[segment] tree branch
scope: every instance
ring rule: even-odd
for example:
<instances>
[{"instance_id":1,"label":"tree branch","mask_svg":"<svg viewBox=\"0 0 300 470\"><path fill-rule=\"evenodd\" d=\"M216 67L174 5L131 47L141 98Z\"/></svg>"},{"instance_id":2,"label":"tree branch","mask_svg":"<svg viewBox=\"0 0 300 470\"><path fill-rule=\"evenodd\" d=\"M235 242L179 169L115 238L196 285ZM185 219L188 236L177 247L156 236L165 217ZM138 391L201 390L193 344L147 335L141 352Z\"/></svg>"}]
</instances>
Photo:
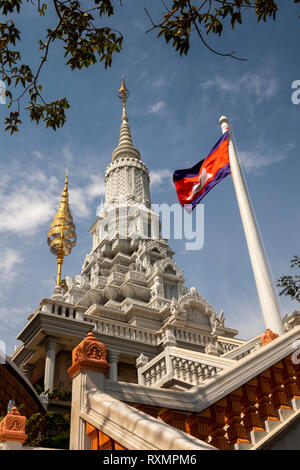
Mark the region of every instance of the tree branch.
<instances>
[{"instance_id":1,"label":"tree branch","mask_svg":"<svg viewBox=\"0 0 300 470\"><path fill-rule=\"evenodd\" d=\"M195 20L193 12L191 8L190 0L188 0L189 10L191 17L197 33L200 39L205 46L212 52L217 55L225 57L229 57L233 58L237 60L243 61L247 61L247 59L241 58L239 58L239 57L232 55L236 53L233 51L230 53L223 53L219 52L214 49L205 41L201 32Z\"/></svg>"}]
</instances>

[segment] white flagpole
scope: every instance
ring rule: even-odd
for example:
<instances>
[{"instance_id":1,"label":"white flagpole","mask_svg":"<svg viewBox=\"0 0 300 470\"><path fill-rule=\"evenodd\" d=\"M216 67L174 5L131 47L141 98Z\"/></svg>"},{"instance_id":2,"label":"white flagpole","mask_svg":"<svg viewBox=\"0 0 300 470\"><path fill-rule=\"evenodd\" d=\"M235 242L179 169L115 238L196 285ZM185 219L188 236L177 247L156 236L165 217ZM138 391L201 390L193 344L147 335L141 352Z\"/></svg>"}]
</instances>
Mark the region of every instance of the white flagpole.
<instances>
[{"instance_id":1,"label":"white flagpole","mask_svg":"<svg viewBox=\"0 0 300 470\"><path fill-rule=\"evenodd\" d=\"M266 263L258 233L253 213L246 190L244 181L235 150L232 138L229 131L229 157L232 176L233 181L244 230L254 275L259 298L266 328L268 328L279 335L285 332L284 330L274 293L268 269ZM224 115L219 120L223 134L230 128L227 118Z\"/></svg>"}]
</instances>

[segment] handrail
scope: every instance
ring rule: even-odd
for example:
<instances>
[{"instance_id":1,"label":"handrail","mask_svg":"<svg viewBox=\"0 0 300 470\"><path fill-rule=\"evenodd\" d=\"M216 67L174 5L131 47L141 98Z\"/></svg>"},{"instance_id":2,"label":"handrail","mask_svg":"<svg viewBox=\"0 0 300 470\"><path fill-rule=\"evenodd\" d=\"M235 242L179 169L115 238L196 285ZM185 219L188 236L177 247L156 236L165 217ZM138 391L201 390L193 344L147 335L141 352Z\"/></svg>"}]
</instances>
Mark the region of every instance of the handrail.
<instances>
[{"instance_id":1,"label":"handrail","mask_svg":"<svg viewBox=\"0 0 300 470\"><path fill-rule=\"evenodd\" d=\"M89 394L89 408L81 412L81 418L88 424L87 429L88 435L91 436L92 431L101 430L99 448L103 447L100 442L105 445L105 449L109 451L109 447L116 449L112 441L117 442L117 449L144 450L216 450L214 447L198 439L155 418L104 393L94 391ZM91 439L97 439L94 433Z\"/></svg>"}]
</instances>

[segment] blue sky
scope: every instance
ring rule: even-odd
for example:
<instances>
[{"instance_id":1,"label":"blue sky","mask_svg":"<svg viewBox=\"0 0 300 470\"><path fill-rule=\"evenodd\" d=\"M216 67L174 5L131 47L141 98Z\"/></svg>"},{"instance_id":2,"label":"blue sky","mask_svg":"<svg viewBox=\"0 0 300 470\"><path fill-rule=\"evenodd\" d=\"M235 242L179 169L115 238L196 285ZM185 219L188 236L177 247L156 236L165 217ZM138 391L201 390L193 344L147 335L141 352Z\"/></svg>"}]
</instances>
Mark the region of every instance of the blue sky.
<instances>
[{"instance_id":1,"label":"blue sky","mask_svg":"<svg viewBox=\"0 0 300 470\"><path fill-rule=\"evenodd\" d=\"M73 276L79 273L86 253L91 250L91 237L88 231L95 219L97 207L104 196L104 173L119 138L121 107L117 94L123 72L130 92L127 109L133 139L152 175L152 203L177 202L175 189L170 176L175 169L191 166L204 158L220 136L219 117L225 113L233 126L248 185L275 279L289 271L289 260L299 252L300 215L299 210L299 143L300 105L291 104L291 83L300 78L299 61L299 7L290 1L281 3L276 23L258 24L250 14L234 33L228 25L221 39L208 37L210 44L222 51L234 51L247 62L216 56L203 47L195 37L192 41L189 56L181 57L153 33L144 33L150 26L144 7L155 17L164 10L161 1L125 0L122 7L116 2L116 14L109 23L124 34L123 51L114 58L111 69L105 70L101 63L82 71L70 71L65 68L62 48L54 47L41 77L46 98L50 100L66 96L71 104L66 125L55 132L30 122L23 111L24 122L19 133L12 136L1 130L0 193L0 339L5 340L9 354L18 343L16 336L25 325L27 316L37 307L41 299L51 295L55 284L56 262L46 243L47 231L59 203L66 168L69 168L70 206L77 229L78 242L71 255L66 258L63 267L63 275ZM170 240L170 244L176 251L176 261L185 274L187 285L196 287L218 312L223 308L227 325L240 330L240 337L249 338L265 331L231 175L211 191L203 201L205 208L205 244L201 251L185 251L183 240ZM39 57L37 42L43 35L43 26L55 23L51 12L41 21L33 6L27 5L17 23L24 35L22 46L24 60L36 65ZM280 308L282 316L299 308L296 303L280 297ZM7 115L6 106L0 105L0 121Z\"/></svg>"}]
</instances>

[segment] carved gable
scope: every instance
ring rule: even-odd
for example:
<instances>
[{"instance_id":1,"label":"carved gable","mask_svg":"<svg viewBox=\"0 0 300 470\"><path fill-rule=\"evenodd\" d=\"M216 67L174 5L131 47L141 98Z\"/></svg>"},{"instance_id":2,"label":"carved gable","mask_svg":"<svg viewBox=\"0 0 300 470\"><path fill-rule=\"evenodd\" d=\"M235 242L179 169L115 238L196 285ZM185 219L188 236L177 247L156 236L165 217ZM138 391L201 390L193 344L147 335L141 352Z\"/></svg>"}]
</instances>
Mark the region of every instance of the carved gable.
<instances>
[{"instance_id":1,"label":"carved gable","mask_svg":"<svg viewBox=\"0 0 300 470\"><path fill-rule=\"evenodd\" d=\"M195 288L191 288L188 293L180 297L178 301L173 299L170 306L170 312L174 317L178 319L182 319L188 322L194 323L208 327L211 327L211 323L210 318L216 315L215 311L205 299L197 292Z\"/></svg>"}]
</instances>

